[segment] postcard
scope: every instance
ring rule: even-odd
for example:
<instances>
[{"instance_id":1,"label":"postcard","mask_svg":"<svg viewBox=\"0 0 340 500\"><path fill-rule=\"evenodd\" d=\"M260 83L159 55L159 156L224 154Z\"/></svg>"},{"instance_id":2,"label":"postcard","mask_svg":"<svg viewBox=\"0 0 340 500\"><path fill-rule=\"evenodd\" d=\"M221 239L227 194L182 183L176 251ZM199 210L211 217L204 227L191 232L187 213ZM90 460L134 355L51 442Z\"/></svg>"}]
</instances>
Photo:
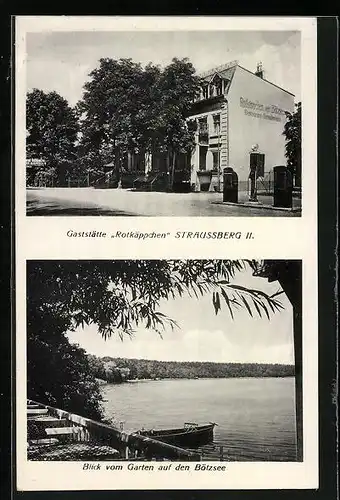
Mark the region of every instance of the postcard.
<instances>
[{"instance_id":1,"label":"postcard","mask_svg":"<svg viewBox=\"0 0 340 500\"><path fill-rule=\"evenodd\" d=\"M316 18L208 17L137 17L17 16L15 26L16 163L15 170L16 238L16 453L18 491L188 489L194 490L309 489L318 488L318 351L316 135Z\"/></svg>"}]
</instances>

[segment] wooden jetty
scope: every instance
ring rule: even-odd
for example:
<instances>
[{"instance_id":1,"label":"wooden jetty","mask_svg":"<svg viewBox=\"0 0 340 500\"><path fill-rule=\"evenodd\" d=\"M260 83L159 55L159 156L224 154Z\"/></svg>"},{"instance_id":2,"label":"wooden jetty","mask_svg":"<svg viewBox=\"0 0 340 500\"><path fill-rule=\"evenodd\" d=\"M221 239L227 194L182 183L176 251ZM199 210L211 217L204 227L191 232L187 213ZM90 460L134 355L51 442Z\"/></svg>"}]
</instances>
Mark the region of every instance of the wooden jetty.
<instances>
[{"instance_id":1,"label":"wooden jetty","mask_svg":"<svg viewBox=\"0 0 340 500\"><path fill-rule=\"evenodd\" d=\"M189 461L201 461L201 454L194 451L190 451L134 432L129 433L115 427L83 417L79 415L28 399L27 404L28 443L27 452L29 460L156 460Z\"/></svg>"}]
</instances>

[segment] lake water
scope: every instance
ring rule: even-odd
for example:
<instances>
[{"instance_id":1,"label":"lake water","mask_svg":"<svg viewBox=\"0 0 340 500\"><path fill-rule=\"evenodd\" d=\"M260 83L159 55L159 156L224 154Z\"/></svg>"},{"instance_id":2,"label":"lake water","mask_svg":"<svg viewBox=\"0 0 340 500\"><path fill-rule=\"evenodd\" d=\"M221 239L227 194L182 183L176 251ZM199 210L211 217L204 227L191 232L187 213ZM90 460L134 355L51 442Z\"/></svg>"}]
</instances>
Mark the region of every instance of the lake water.
<instances>
[{"instance_id":1,"label":"lake water","mask_svg":"<svg viewBox=\"0 0 340 500\"><path fill-rule=\"evenodd\" d=\"M220 445L224 450L224 459L232 461L296 461L294 378L288 378L257 378L177 380L143 381L118 385L108 384L102 387L103 396L108 401L104 403L106 415L118 422L124 421L124 430L152 429L180 427L186 422L201 424L216 422L214 443L202 447L203 456L219 460Z\"/></svg>"}]
</instances>

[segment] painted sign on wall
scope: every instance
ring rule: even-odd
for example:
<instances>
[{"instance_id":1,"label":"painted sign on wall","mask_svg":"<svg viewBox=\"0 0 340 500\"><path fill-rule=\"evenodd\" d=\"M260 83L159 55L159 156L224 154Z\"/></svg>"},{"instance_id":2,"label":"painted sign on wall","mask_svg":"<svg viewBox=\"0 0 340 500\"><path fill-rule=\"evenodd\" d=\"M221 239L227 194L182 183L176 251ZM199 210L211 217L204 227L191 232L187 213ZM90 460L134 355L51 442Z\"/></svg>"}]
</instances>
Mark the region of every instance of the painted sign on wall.
<instances>
[{"instance_id":1,"label":"painted sign on wall","mask_svg":"<svg viewBox=\"0 0 340 500\"><path fill-rule=\"evenodd\" d=\"M281 118L285 116L285 111L276 105L272 104L264 104L258 101L251 101L250 99L240 96L240 106L244 109L244 113L249 116L279 122L281 122Z\"/></svg>"}]
</instances>

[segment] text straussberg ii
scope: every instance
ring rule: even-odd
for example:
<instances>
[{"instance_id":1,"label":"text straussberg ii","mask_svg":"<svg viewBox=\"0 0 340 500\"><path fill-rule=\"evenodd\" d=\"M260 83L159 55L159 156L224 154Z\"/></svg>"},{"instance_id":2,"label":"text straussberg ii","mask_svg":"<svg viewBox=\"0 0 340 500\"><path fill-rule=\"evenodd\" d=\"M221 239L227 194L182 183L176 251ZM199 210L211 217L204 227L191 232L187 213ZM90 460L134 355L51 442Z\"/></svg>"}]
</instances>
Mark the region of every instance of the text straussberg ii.
<instances>
[{"instance_id":1,"label":"text straussberg ii","mask_svg":"<svg viewBox=\"0 0 340 500\"><path fill-rule=\"evenodd\" d=\"M179 239L240 239L243 233L239 232L234 232L212 231L200 231L202 232L196 231L197 232L189 231L177 231L175 234L175 238Z\"/></svg>"}]
</instances>

